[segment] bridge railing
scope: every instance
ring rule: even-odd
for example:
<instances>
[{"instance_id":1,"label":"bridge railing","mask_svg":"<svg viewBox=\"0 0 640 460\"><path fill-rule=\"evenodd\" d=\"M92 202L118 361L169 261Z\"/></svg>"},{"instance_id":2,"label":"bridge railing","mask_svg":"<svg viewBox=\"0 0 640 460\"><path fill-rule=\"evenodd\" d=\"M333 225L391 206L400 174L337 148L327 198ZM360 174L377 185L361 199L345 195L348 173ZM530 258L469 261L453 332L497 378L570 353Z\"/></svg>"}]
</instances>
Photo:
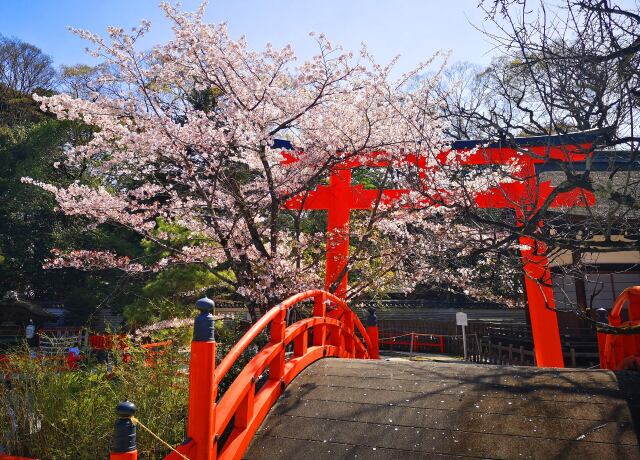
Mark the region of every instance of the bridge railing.
<instances>
[{"instance_id":1,"label":"bridge railing","mask_svg":"<svg viewBox=\"0 0 640 460\"><path fill-rule=\"evenodd\" d=\"M307 366L324 357L378 359L378 342L375 312L371 312L366 329L345 301L325 291L311 290L293 296L274 307L259 319L232 348L216 368L215 359L216 344L214 334L213 301L205 298L195 304L202 311L195 321L193 341L191 345L189 410L187 425L187 441L165 458L170 460L187 458L191 460L238 459L244 454L254 434L285 387ZM110 460L137 460L135 442L135 423L130 423L135 410L125 403L119 409L115 441ZM270 340L246 365L216 403L218 386L245 351L261 333L268 329ZM307 300L313 300L313 315L286 326L287 311Z\"/></svg>"},{"instance_id":2,"label":"bridge railing","mask_svg":"<svg viewBox=\"0 0 640 460\"><path fill-rule=\"evenodd\" d=\"M624 361L635 357L640 359L640 334L625 334L624 328L629 329L640 324L640 286L635 286L626 289L618 296L611 311L608 316L608 321L609 325L620 329L621 334L614 334L603 332L598 332L598 343L600 351L601 368L606 369L619 370L625 367ZM626 319L624 319L624 312L626 306Z\"/></svg>"}]
</instances>

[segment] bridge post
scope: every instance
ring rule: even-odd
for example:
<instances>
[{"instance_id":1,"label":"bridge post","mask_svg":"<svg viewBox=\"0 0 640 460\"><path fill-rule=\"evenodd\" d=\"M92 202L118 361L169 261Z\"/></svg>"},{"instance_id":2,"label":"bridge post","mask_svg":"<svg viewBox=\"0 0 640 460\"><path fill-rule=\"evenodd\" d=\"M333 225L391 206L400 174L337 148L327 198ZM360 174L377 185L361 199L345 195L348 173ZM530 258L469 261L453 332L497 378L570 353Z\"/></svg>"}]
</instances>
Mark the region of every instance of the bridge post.
<instances>
[{"instance_id":1,"label":"bridge post","mask_svg":"<svg viewBox=\"0 0 640 460\"><path fill-rule=\"evenodd\" d=\"M286 324L285 319L287 310L280 305L280 315L274 319L271 324L271 343L275 344L278 343L281 345L281 349L278 351L278 355L272 362L269 368L269 380L282 380L284 376L285 364L285 350L284 343Z\"/></svg>"},{"instance_id":2,"label":"bridge post","mask_svg":"<svg viewBox=\"0 0 640 460\"><path fill-rule=\"evenodd\" d=\"M314 317L319 318L326 318L326 294L316 295L314 298L314 308L313 313ZM326 338L326 327L323 323L323 325L315 325L313 332L313 346L324 346Z\"/></svg>"},{"instance_id":3,"label":"bridge post","mask_svg":"<svg viewBox=\"0 0 640 460\"><path fill-rule=\"evenodd\" d=\"M294 339L294 356L299 357L304 355L307 353L308 345L308 330L305 330L304 332Z\"/></svg>"},{"instance_id":4,"label":"bridge post","mask_svg":"<svg viewBox=\"0 0 640 460\"><path fill-rule=\"evenodd\" d=\"M355 328L354 313L350 310L345 313L343 322L344 322L345 333L344 334L344 350L349 358L355 358Z\"/></svg>"},{"instance_id":5,"label":"bridge post","mask_svg":"<svg viewBox=\"0 0 640 460\"><path fill-rule=\"evenodd\" d=\"M109 460L138 460L138 455L136 441L136 426L132 419L136 411L135 405L128 400L117 404L116 411L118 418L115 424L115 434Z\"/></svg>"},{"instance_id":6,"label":"bridge post","mask_svg":"<svg viewBox=\"0 0 640 460\"><path fill-rule=\"evenodd\" d=\"M377 321L376 311L375 306L368 307L368 313L366 330L370 340L372 347L369 351L369 355L371 359L379 359L379 331Z\"/></svg>"},{"instance_id":7,"label":"bridge post","mask_svg":"<svg viewBox=\"0 0 640 460\"><path fill-rule=\"evenodd\" d=\"M215 357L216 347L214 328L215 322L212 312L215 306L214 302L206 297L196 302L196 306L200 311L194 322L194 331L191 346L189 393L189 406L187 436L195 443L196 455L192 460L215 460L217 436L215 432L215 402L218 388L214 384Z\"/></svg>"}]
</instances>

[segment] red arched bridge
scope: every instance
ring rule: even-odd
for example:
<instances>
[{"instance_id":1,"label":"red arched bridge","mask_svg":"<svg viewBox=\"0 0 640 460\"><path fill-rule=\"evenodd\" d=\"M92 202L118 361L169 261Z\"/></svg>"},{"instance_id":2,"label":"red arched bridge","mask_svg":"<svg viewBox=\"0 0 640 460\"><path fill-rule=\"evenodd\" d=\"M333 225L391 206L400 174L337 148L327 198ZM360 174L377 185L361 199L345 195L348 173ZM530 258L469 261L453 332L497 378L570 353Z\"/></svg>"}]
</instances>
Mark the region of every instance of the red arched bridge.
<instances>
[{"instance_id":1,"label":"red arched bridge","mask_svg":"<svg viewBox=\"0 0 640 460\"><path fill-rule=\"evenodd\" d=\"M601 370L575 370L507 367L378 359L377 328L373 314L365 327L344 301L325 291L312 290L293 296L270 310L238 342L217 366L215 360L213 302L205 298L196 303L201 312L195 321L191 351L189 409L186 441L165 458L198 460L229 459L317 459L354 458L377 459L428 458L521 458L640 459L640 451L632 417L640 410L640 378L630 373ZM134 405L127 401L120 403L111 460L137 460ZM270 340L248 363L219 399L217 386L257 336L268 329ZM286 319L293 306L313 300L313 315L288 325Z\"/></svg>"}]
</instances>

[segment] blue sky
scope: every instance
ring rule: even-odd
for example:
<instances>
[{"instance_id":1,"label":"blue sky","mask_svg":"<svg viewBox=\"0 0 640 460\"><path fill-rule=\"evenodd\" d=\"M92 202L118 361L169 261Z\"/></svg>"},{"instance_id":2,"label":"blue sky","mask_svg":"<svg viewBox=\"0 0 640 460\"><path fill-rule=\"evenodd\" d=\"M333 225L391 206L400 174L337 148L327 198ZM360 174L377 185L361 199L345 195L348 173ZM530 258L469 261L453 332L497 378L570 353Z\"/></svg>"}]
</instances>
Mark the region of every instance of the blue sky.
<instances>
[{"instance_id":1,"label":"blue sky","mask_svg":"<svg viewBox=\"0 0 640 460\"><path fill-rule=\"evenodd\" d=\"M209 2L206 18L213 22L227 21L233 37L245 35L252 48L260 48L269 41L277 46L291 43L300 58L310 57L316 50L316 44L308 35L309 31L323 32L335 43L355 52L359 50L361 42L365 42L380 63L388 62L396 53L402 55L397 71L406 71L438 49L453 50L451 61L467 61L482 64L488 63L493 55L491 45L475 27L490 27L481 11L477 9L478 0L326 0L313 2L304 0L221 0ZM159 0L0 0L0 34L15 37L34 44L51 56L56 64L95 63L84 51L86 44L66 30L67 26L85 28L97 33L103 33L108 24L128 28L137 24L141 18L151 20L154 26L144 46L168 40L171 36L170 28L158 7ZM183 8L194 10L200 0L184 0Z\"/></svg>"}]
</instances>

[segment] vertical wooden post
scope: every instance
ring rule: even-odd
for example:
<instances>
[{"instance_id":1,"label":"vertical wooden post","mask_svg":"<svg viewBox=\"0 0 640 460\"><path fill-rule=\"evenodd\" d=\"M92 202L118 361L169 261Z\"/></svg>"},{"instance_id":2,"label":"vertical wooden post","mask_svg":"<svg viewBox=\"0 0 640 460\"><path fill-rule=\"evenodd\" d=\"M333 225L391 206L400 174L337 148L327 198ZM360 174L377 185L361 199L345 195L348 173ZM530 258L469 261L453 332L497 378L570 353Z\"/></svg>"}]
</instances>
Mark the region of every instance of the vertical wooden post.
<instances>
[{"instance_id":1,"label":"vertical wooden post","mask_svg":"<svg viewBox=\"0 0 640 460\"><path fill-rule=\"evenodd\" d=\"M332 206L328 208L327 219L326 254L325 289L329 290L337 282L335 295L345 300L348 287L348 275L346 271L349 253L350 236L349 232L350 224L350 212L352 203L351 178L352 174L350 167L333 167L329 179L329 188L333 196Z\"/></svg>"},{"instance_id":2,"label":"vertical wooden post","mask_svg":"<svg viewBox=\"0 0 640 460\"><path fill-rule=\"evenodd\" d=\"M366 331L371 343L371 349L367 351L369 351L369 357L372 359L379 359L379 330L377 322L376 310L374 306L373 306L368 309L369 314L367 318L367 324Z\"/></svg>"},{"instance_id":3,"label":"vertical wooden post","mask_svg":"<svg viewBox=\"0 0 640 460\"><path fill-rule=\"evenodd\" d=\"M303 332L294 339L294 356L298 357L306 354L308 345L308 330L306 330Z\"/></svg>"},{"instance_id":4,"label":"vertical wooden post","mask_svg":"<svg viewBox=\"0 0 640 460\"><path fill-rule=\"evenodd\" d=\"M538 367L564 367L563 356L555 304L551 274L544 244L529 236L522 236L519 243L525 248L521 250L521 257L525 274L524 281L534 346L535 358ZM534 164L532 160L528 158L522 166L521 174L527 186L529 198L537 197L538 183ZM516 216L521 225L526 222L525 210L532 211L538 204L528 202L516 208Z\"/></svg>"},{"instance_id":5,"label":"vertical wooden post","mask_svg":"<svg viewBox=\"0 0 640 460\"><path fill-rule=\"evenodd\" d=\"M345 312L343 321L344 327L344 350L349 358L355 358L355 328L354 313L350 310Z\"/></svg>"},{"instance_id":6,"label":"vertical wooden post","mask_svg":"<svg viewBox=\"0 0 640 460\"><path fill-rule=\"evenodd\" d=\"M334 346L341 350L344 350L345 337L343 333L343 328L332 327L326 331L327 336L325 342L326 344ZM345 317L344 310L337 308L329 312L325 315L329 318L332 318L344 323ZM327 300L327 306L330 302Z\"/></svg>"},{"instance_id":7,"label":"vertical wooden post","mask_svg":"<svg viewBox=\"0 0 640 460\"><path fill-rule=\"evenodd\" d=\"M215 404L217 388L214 384L215 358L216 346L214 330L215 322L212 313L215 305L213 301L205 297L196 302L196 307L201 311L194 323L194 332L191 347L189 391L189 406L187 435L195 444L196 456L191 460L215 460L217 455L216 450L215 415Z\"/></svg>"},{"instance_id":8,"label":"vertical wooden post","mask_svg":"<svg viewBox=\"0 0 640 460\"><path fill-rule=\"evenodd\" d=\"M412 331L410 334L410 351L409 349L410 357L414 356L413 355L414 347L414 334Z\"/></svg>"},{"instance_id":9,"label":"vertical wooden post","mask_svg":"<svg viewBox=\"0 0 640 460\"><path fill-rule=\"evenodd\" d=\"M326 295L324 294L318 295L314 298L314 308L313 313L314 317L319 318L326 318ZM324 346L326 338L326 327L323 323L323 325L315 325L313 333L313 346Z\"/></svg>"},{"instance_id":10,"label":"vertical wooden post","mask_svg":"<svg viewBox=\"0 0 640 460\"><path fill-rule=\"evenodd\" d=\"M272 321L270 330L271 336L271 344L280 344L280 350L278 351L278 355L272 362L269 368L269 380L282 380L284 376L285 364L285 349L283 341L285 334L286 324L285 320L286 316L286 309L280 306L280 311L278 316Z\"/></svg>"},{"instance_id":11,"label":"vertical wooden post","mask_svg":"<svg viewBox=\"0 0 640 460\"><path fill-rule=\"evenodd\" d=\"M249 425L253 417L254 404L255 392L255 378L250 387L240 403L235 413L234 420L234 427L239 428L247 428Z\"/></svg>"}]
</instances>

